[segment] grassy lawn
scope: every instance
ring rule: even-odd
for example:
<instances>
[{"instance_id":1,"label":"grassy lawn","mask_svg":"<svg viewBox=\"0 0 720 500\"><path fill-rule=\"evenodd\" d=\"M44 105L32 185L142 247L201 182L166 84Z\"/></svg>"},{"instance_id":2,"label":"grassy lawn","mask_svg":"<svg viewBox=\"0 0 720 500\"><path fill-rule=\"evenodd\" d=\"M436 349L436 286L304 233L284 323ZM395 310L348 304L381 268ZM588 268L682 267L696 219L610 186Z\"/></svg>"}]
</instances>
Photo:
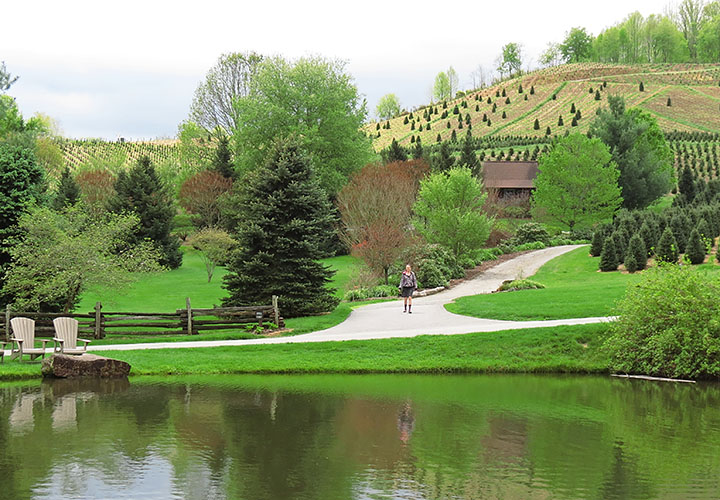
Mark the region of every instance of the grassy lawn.
<instances>
[{"instance_id":1,"label":"grassy lawn","mask_svg":"<svg viewBox=\"0 0 720 500\"><path fill-rule=\"evenodd\" d=\"M585 246L556 258L544 265L532 278L547 287L543 289L479 295L460 298L445 307L451 312L471 316L495 319L518 320L534 320L602 316L610 315L617 300L622 297L628 284L636 281L640 275L621 274L620 272L602 273L598 272L598 258L592 258L588 256L589 247Z\"/></svg>"},{"instance_id":2,"label":"grassy lawn","mask_svg":"<svg viewBox=\"0 0 720 500\"><path fill-rule=\"evenodd\" d=\"M599 257L593 258L588 255L589 247L585 246L558 257L545 264L532 278L546 286L545 289L530 290L478 295L459 298L453 303L446 305L448 311L458 314L491 319L516 320L535 320L592 317L613 315L615 303L624 296L627 286L636 282L640 277L640 273L630 274L618 272L602 273L598 271ZM713 273L720 272L720 267L712 261L697 267L700 270Z\"/></svg>"},{"instance_id":3,"label":"grassy lawn","mask_svg":"<svg viewBox=\"0 0 720 500\"><path fill-rule=\"evenodd\" d=\"M447 336L424 336L402 339L246 346L193 349L169 349L138 351L117 351L102 353L108 357L128 361L132 366L132 375L256 373L505 373L513 372L534 373L607 373L607 360L600 349L606 326L601 324L578 326L520 330ZM6 380L38 377L40 362L30 363L6 363L0 366L0 379Z\"/></svg>"},{"instance_id":4,"label":"grassy lawn","mask_svg":"<svg viewBox=\"0 0 720 500\"><path fill-rule=\"evenodd\" d=\"M217 267L211 282L207 283L207 276L200 252L184 247L183 265L179 269L151 275L144 276L122 293L108 290L91 290L83 296L77 311L82 312L92 311L96 302L101 301L105 311L150 312L171 312L184 307L186 297L190 297L192 306L198 308L205 308L219 305L226 293L222 286L222 277L227 272L223 267ZM185 335L156 335L150 336L113 334L102 340L94 340L95 344L107 344L153 342L168 342L192 340L217 340L252 338L256 336L239 330L231 331L214 332L189 337ZM366 302L350 305L342 302L334 311L324 315L287 319L286 324L293 334L307 333L331 327L345 320L352 308L371 302ZM323 263L336 271L332 284L337 297L342 298L359 259L349 256L340 256L322 260Z\"/></svg>"}]
</instances>

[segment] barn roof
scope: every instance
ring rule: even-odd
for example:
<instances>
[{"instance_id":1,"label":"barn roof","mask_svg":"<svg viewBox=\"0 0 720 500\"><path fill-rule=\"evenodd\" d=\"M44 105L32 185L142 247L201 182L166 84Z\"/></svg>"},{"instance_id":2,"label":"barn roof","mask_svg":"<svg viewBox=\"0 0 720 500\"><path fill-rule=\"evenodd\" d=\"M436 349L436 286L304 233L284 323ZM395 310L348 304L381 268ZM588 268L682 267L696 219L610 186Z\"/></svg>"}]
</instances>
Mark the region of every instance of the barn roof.
<instances>
[{"instance_id":1,"label":"barn roof","mask_svg":"<svg viewBox=\"0 0 720 500\"><path fill-rule=\"evenodd\" d=\"M534 161L484 161L482 165L483 179L485 187L498 189L503 188L533 188L533 182L538 173L538 163Z\"/></svg>"}]
</instances>

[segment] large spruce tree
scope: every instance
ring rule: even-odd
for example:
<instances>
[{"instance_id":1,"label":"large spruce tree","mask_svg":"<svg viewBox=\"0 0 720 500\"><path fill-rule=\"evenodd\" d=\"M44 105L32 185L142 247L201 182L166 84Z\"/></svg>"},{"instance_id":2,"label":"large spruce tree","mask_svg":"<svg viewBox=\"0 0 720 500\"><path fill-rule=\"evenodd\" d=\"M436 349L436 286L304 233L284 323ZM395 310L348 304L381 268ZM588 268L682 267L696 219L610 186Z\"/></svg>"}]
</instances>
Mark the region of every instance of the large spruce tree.
<instances>
[{"instance_id":1,"label":"large spruce tree","mask_svg":"<svg viewBox=\"0 0 720 500\"><path fill-rule=\"evenodd\" d=\"M61 210L67 207L74 206L79 201L80 195L80 188L73 178L69 168L67 166L62 172L60 181L52 205L55 210Z\"/></svg>"},{"instance_id":2,"label":"large spruce tree","mask_svg":"<svg viewBox=\"0 0 720 500\"><path fill-rule=\"evenodd\" d=\"M182 263L182 254L179 249L180 243L178 239L170 234L171 226L175 211L171 195L159 177L149 158L145 156L140 158L135 166L127 171L120 171L115 184L116 195L109 204L111 211L119 213L126 212L134 212L140 219L140 227L134 236L135 242L150 239L155 243L162 254L159 264L172 268L178 268Z\"/></svg>"},{"instance_id":3,"label":"large spruce tree","mask_svg":"<svg viewBox=\"0 0 720 500\"><path fill-rule=\"evenodd\" d=\"M230 295L222 301L225 306L237 306L270 304L272 295L278 295L282 316L293 317L332 310L339 302L327 286L334 272L317 261L322 255L322 248L333 233L332 220L332 208L311 167L310 161L295 139L277 142L264 165L249 174L233 200L236 205L238 226L234 229L240 245L230 261L223 285Z\"/></svg>"}]
</instances>

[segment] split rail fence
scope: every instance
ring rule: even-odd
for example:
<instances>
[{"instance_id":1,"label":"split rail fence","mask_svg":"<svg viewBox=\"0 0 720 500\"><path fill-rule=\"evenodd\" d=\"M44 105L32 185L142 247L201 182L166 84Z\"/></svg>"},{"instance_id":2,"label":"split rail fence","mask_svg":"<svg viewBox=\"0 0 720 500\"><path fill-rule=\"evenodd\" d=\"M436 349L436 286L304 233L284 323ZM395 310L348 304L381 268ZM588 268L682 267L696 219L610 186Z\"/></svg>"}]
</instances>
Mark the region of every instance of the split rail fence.
<instances>
[{"instance_id":1,"label":"split rail fence","mask_svg":"<svg viewBox=\"0 0 720 500\"><path fill-rule=\"evenodd\" d=\"M284 321L280 314L277 297L273 296L271 305L238 307L202 308L191 308L190 299L186 299L186 307L171 313L112 312L103 311L101 303L97 303L93 312L85 313L49 313L14 311L8 306L0 314L0 338L7 339L11 336L10 319L14 317L26 317L36 320L36 337L51 337L55 334L52 322L56 317L71 317L78 320L78 335L99 339L104 338L107 333L127 335L194 335L210 331L246 329L256 326L256 331L267 328L271 322L278 328L284 327Z\"/></svg>"}]
</instances>

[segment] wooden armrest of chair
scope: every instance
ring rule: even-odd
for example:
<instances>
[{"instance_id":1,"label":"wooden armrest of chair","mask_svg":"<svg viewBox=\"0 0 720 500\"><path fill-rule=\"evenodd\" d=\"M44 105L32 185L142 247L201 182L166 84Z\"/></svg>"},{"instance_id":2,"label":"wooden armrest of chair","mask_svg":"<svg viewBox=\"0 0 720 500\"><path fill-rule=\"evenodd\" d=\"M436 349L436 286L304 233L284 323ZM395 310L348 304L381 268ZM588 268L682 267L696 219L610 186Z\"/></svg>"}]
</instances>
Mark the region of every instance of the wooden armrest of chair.
<instances>
[{"instance_id":1,"label":"wooden armrest of chair","mask_svg":"<svg viewBox=\"0 0 720 500\"><path fill-rule=\"evenodd\" d=\"M86 345L90 343L93 341L89 340L78 338L77 341L82 342L86 343L85 344L85 346L88 346Z\"/></svg>"},{"instance_id":2,"label":"wooden armrest of chair","mask_svg":"<svg viewBox=\"0 0 720 500\"><path fill-rule=\"evenodd\" d=\"M17 343L19 349L20 348L23 346L24 339L17 338L13 337L12 339L11 337L11 342Z\"/></svg>"},{"instance_id":3,"label":"wooden armrest of chair","mask_svg":"<svg viewBox=\"0 0 720 500\"><path fill-rule=\"evenodd\" d=\"M53 337L53 339L51 339L57 343L64 343L65 340L60 338Z\"/></svg>"},{"instance_id":4,"label":"wooden armrest of chair","mask_svg":"<svg viewBox=\"0 0 720 500\"><path fill-rule=\"evenodd\" d=\"M52 340L49 339L36 339L43 343L43 348L46 348L46 344Z\"/></svg>"}]
</instances>

